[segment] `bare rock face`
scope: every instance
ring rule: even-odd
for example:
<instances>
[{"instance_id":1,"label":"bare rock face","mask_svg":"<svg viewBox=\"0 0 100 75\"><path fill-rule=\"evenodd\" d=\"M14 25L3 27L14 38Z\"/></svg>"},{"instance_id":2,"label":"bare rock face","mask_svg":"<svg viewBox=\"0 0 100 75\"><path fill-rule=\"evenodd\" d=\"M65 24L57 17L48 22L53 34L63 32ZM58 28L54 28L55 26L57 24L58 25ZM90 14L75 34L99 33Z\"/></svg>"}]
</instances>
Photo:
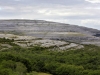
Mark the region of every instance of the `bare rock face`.
<instances>
[{"instance_id":1,"label":"bare rock face","mask_svg":"<svg viewBox=\"0 0 100 75\"><path fill-rule=\"evenodd\" d=\"M32 36L38 38L46 39L61 40L75 42L92 42L90 41L95 42L93 41L97 42L100 42L100 31L95 29L83 27L79 26L66 24L60 23L52 22L41 20L0 20L0 32L2 33L6 33L4 34L8 33L27 36Z\"/></svg>"}]
</instances>

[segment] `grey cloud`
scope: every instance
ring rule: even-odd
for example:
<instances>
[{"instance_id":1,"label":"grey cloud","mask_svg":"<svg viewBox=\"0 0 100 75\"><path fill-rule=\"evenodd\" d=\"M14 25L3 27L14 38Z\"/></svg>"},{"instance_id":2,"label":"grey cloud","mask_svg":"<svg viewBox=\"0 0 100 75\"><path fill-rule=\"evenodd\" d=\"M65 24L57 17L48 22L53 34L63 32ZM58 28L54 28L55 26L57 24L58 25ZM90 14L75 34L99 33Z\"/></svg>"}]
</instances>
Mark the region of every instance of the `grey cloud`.
<instances>
[{"instance_id":1,"label":"grey cloud","mask_svg":"<svg viewBox=\"0 0 100 75\"><path fill-rule=\"evenodd\" d=\"M70 5L78 5L87 3L89 3L83 0L0 0L0 5L24 5L22 6L29 5L34 5L47 4L47 5L50 4L54 4L67 5L65 6Z\"/></svg>"},{"instance_id":2,"label":"grey cloud","mask_svg":"<svg viewBox=\"0 0 100 75\"><path fill-rule=\"evenodd\" d=\"M32 19L39 19L50 20L60 22L75 24L89 27L94 27L100 29L100 23L98 22L100 18L99 14L100 12L100 5L95 3L95 4L89 2L85 0L0 0L0 19L4 18L6 19L17 18L21 19L19 18ZM97 20L92 22L92 24L89 20L88 22L89 19L93 19ZM83 23L83 20L88 21L87 23ZM97 27L93 26L96 25ZM97 22L99 23L96 23Z\"/></svg>"}]
</instances>

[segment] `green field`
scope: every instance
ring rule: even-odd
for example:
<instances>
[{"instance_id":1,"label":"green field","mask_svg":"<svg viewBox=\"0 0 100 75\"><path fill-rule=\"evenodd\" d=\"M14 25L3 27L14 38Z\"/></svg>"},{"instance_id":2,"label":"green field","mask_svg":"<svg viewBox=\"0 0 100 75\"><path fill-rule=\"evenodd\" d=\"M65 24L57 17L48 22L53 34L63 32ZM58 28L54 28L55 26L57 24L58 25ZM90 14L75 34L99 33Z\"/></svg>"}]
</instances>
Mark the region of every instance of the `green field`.
<instances>
[{"instance_id":1,"label":"green field","mask_svg":"<svg viewBox=\"0 0 100 75\"><path fill-rule=\"evenodd\" d=\"M39 72L34 72L34 71L30 73L27 73L27 75L53 75L51 74Z\"/></svg>"}]
</instances>

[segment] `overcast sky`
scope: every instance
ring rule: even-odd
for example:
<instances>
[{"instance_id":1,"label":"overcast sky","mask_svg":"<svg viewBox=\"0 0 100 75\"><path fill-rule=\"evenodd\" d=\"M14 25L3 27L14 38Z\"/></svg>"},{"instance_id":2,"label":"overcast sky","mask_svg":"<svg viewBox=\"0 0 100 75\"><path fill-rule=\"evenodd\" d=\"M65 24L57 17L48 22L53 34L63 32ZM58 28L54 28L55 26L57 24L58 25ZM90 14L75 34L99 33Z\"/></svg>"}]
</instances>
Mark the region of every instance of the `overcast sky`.
<instances>
[{"instance_id":1,"label":"overcast sky","mask_svg":"<svg viewBox=\"0 0 100 75\"><path fill-rule=\"evenodd\" d=\"M0 0L0 19L30 19L45 20L50 21L61 22L65 23L78 25L83 26L99 29L100 31L100 0Z\"/></svg>"}]
</instances>

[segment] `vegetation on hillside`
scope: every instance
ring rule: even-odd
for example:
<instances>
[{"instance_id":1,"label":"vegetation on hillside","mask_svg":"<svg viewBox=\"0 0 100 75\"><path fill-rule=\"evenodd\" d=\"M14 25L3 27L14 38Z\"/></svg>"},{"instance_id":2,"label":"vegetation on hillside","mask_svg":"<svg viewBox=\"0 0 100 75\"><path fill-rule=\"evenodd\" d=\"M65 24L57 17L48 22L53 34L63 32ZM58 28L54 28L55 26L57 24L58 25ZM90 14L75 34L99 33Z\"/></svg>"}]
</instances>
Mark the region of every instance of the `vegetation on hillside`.
<instances>
[{"instance_id":1,"label":"vegetation on hillside","mask_svg":"<svg viewBox=\"0 0 100 75\"><path fill-rule=\"evenodd\" d=\"M30 48L23 48L17 45L11 45L14 47L4 50L5 51L0 51L0 75L39 75L37 72L41 73L39 72L49 73L53 75L100 75L100 47L95 46L91 45L85 45L85 48L76 50L69 50L62 52L55 51L51 51L45 48L37 46L34 46ZM10 40L9 42L11 43L14 42ZM8 39L3 39L6 40ZM0 43L2 42L1 40Z\"/></svg>"}]
</instances>

